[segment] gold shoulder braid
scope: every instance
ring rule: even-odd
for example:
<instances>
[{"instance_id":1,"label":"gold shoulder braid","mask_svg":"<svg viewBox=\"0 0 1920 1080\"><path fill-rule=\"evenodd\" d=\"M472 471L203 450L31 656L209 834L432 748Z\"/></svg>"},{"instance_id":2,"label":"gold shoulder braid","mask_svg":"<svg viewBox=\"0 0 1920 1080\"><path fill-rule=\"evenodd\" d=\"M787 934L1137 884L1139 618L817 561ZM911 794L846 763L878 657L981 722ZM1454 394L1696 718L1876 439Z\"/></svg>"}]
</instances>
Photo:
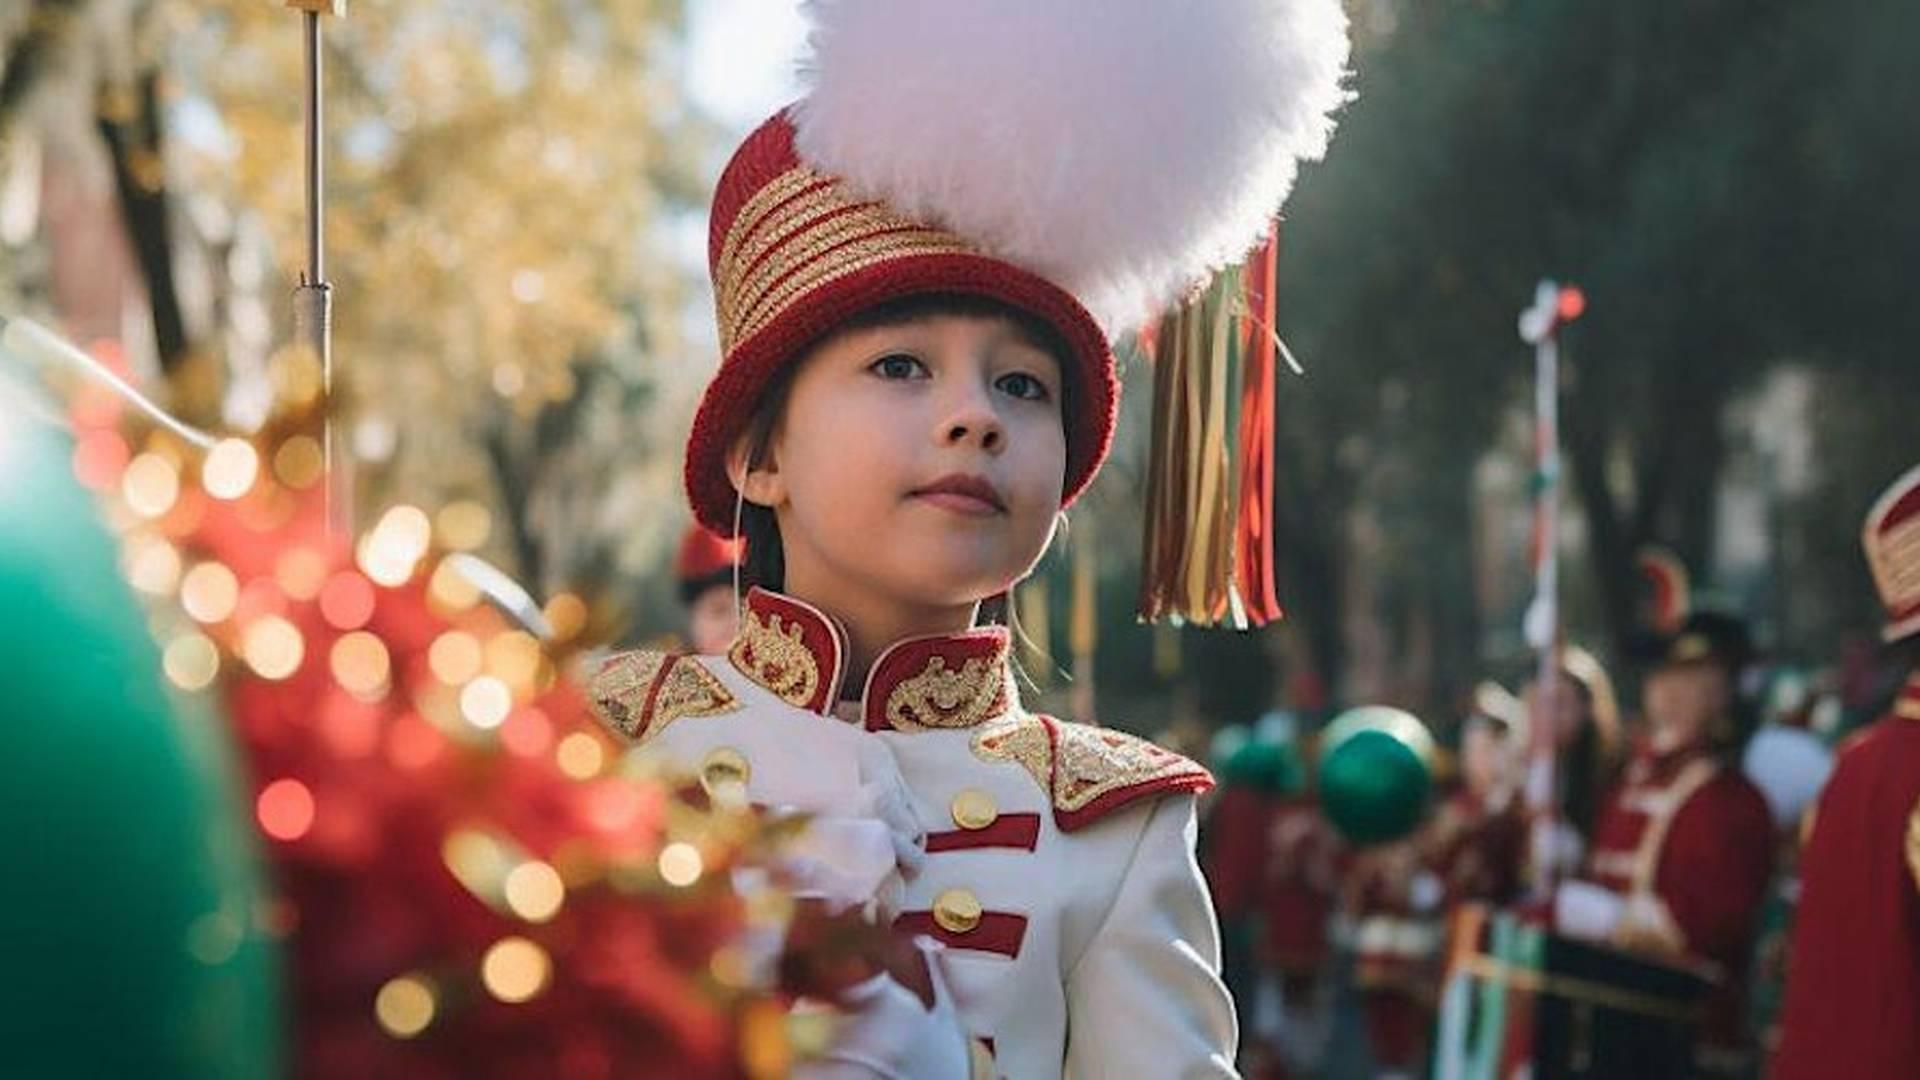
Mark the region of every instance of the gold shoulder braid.
<instances>
[{"instance_id":1,"label":"gold shoulder braid","mask_svg":"<svg viewBox=\"0 0 1920 1080\"><path fill-rule=\"evenodd\" d=\"M1060 723L1055 726L1058 736L1054 799L1060 809L1070 811L1080 810L1106 794L1167 776L1200 769L1196 764L1147 740L1118 731L1079 724Z\"/></svg>"},{"instance_id":2,"label":"gold shoulder braid","mask_svg":"<svg viewBox=\"0 0 1920 1080\"><path fill-rule=\"evenodd\" d=\"M636 651L612 656L589 683L589 698L603 723L622 735L641 743L655 736L669 724L684 717L721 715L738 709L738 700L695 657L656 651Z\"/></svg>"},{"instance_id":3,"label":"gold shoulder braid","mask_svg":"<svg viewBox=\"0 0 1920 1080\"><path fill-rule=\"evenodd\" d=\"M1018 714L982 727L970 742L974 754L984 762L1014 762L1029 772L1047 795L1061 827L1069 831L1139 797L1159 792L1203 790L1213 784L1204 767L1144 739L1114 730L1059 721L1043 716Z\"/></svg>"},{"instance_id":4,"label":"gold shoulder braid","mask_svg":"<svg viewBox=\"0 0 1920 1080\"><path fill-rule=\"evenodd\" d=\"M768 613L764 618L750 607L744 611L739 634L729 651L729 658L738 669L770 692L795 707L807 708L819 687L821 675L818 662L804 642L800 624L786 625L778 614Z\"/></svg>"},{"instance_id":5,"label":"gold shoulder braid","mask_svg":"<svg viewBox=\"0 0 1920 1080\"><path fill-rule=\"evenodd\" d=\"M945 656L933 656L921 673L898 683L888 696L885 708L886 719L897 730L912 731L927 728L966 729L991 718L1007 708L1009 675L1003 665L978 658L969 659L957 670L948 669Z\"/></svg>"},{"instance_id":6,"label":"gold shoulder braid","mask_svg":"<svg viewBox=\"0 0 1920 1080\"><path fill-rule=\"evenodd\" d=\"M971 748L976 757L988 763L1015 763L1026 769L1044 792L1052 792L1053 754L1052 737L1039 717L1017 714L981 728L971 741Z\"/></svg>"}]
</instances>

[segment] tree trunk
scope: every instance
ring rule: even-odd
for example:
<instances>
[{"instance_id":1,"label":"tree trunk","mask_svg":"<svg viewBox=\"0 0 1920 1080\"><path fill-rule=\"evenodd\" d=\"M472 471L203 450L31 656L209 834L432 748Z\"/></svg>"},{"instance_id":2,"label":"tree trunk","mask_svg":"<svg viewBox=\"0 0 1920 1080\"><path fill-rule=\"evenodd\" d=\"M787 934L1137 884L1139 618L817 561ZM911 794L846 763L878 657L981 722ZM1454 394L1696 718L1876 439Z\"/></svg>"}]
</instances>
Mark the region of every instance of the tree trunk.
<instances>
[{"instance_id":1,"label":"tree trunk","mask_svg":"<svg viewBox=\"0 0 1920 1080\"><path fill-rule=\"evenodd\" d=\"M167 376L178 370L189 354L189 344L174 279L167 192L165 185L159 71L149 68L135 78L130 100L121 101L115 88L105 88L98 124L110 154L120 206L136 260L146 284L161 372Z\"/></svg>"},{"instance_id":2,"label":"tree trunk","mask_svg":"<svg viewBox=\"0 0 1920 1080\"><path fill-rule=\"evenodd\" d=\"M1340 548L1344 538L1345 507L1324 494L1327 485L1316 490L1297 455L1284 452L1276 455L1274 525L1277 573L1288 618L1296 620L1304 633L1314 671L1329 697L1337 699L1346 657L1343 633L1341 582L1343 570Z\"/></svg>"},{"instance_id":3,"label":"tree trunk","mask_svg":"<svg viewBox=\"0 0 1920 1080\"><path fill-rule=\"evenodd\" d=\"M531 471L518 464L512 445L511 420L502 416L491 423L481 441L492 467L516 565L513 569L515 578L537 594L544 591L544 551L531 523L530 503L532 492Z\"/></svg>"}]
</instances>

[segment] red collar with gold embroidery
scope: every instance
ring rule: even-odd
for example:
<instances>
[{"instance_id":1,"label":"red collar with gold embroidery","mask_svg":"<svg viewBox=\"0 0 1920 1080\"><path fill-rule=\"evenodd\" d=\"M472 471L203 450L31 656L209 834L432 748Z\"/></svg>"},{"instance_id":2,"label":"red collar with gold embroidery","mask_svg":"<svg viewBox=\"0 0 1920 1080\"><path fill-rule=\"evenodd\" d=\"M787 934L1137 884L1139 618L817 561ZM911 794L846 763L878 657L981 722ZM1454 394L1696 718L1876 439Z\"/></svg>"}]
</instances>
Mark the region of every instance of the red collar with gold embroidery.
<instances>
[{"instance_id":1,"label":"red collar with gold embroidery","mask_svg":"<svg viewBox=\"0 0 1920 1080\"><path fill-rule=\"evenodd\" d=\"M1009 666L1010 638L1006 627L988 626L951 634L909 638L892 645L875 660L863 691L861 715L868 730L967 729L1008 712L1018 701ZM833 711L848 671L848 636L838 622L814 606L788 596L757 588L749 591L738 636L728 652L729 662L750 680L795 707L826 715Z\"/></svg>"}]
</instances>

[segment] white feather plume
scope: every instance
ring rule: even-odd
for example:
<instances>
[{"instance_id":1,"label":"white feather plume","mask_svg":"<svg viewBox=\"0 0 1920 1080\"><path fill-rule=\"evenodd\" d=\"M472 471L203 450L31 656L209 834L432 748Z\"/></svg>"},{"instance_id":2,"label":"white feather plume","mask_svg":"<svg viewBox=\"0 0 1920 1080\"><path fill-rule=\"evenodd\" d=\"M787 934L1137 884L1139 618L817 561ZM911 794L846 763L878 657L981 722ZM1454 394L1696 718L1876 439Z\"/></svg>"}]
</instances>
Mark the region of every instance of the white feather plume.
<instances>
[{"instance_id":1,"label":"white feather plume","mask_svg":"<svg viewBox=\"0 0 1920 1080\"><path fill-rule=\"evenodd\" d=\"M1010 262L1039 273L1075 294L1111 332L1129 329L1156 314L1259 243L1292 186L1298 162L1322 155L1334 126L1332 115L1346 100L1347 24L1340 0L808 0L804 7L813 24L802 72L810 91L793 112L802 158L912 216L944 225Z\"/></svg>"}]
</instances>

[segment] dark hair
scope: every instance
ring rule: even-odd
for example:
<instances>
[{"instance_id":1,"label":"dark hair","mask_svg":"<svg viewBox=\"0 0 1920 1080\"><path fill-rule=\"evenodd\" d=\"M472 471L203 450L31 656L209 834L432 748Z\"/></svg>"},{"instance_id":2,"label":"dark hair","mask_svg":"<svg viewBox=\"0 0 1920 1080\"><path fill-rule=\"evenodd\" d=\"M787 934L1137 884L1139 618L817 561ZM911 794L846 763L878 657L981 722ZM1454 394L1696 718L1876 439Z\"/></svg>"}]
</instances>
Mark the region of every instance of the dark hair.
<instances>
[{"instance_id":1,"label":"dark hair","mask_svg":"<svg viewBox=\"0 0 1920 1080\"><path fill-rule=\"evenodd\" d=\"M1886 644L1885 653L1894 665L1910 671L1920 667L1920 633L1916 633Z\"/></svg>"},{"instance_id":2,"label":"dark hair","mask_svg":"<svg viewBox=\"0 0 1920 1080\"><path fill-rule=\"evenodd\" d=\"M1026 343L1046 352L1060 364L1063 390L1062 417L1070 415L1077 396L1071 350L1063 336L1048 322L1026 311L992 299L963 293L935 292L905 296L870 307L841 322L800 352L800 362L842 334L942 317L1001 318L1007 320ZM742 587L756 586L776 591L784 588L784 554L776 516L771 509L744 501L740 508L740 531L747 549L741 568ZM762 391L746 426L748 469L763 465L787 404L793 380L802 363L786 363ZM1004 619L1005 603L983 604L982 618L988 622Z\"/></svg>"},{"instance_id":3,"label":"dark hair","mask_svg":"<svg viewBox=\"0 0 1920 1080\"><path fill-rule=\"evenodd\" d=\"M1582 837L1590 840L1596 827L1603 797L1612 781L1612 763L1608 758L1594 710L1594 695L1591 687L1574 673L1561 668L1557 673L1562 685L1571 685L1579 704L1582 719L1563 757L1559 799L1561 815Z\"/></svg>"}]
</instances>

